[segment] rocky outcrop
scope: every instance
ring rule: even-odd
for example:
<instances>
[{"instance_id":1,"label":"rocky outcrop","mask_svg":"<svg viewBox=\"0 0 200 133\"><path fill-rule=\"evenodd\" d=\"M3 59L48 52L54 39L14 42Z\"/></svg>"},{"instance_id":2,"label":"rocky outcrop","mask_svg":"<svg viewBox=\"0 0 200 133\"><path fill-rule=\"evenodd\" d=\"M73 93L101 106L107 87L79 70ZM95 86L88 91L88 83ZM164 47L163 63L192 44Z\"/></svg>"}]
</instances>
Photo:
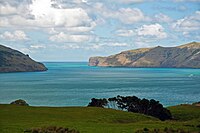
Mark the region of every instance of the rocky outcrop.
<instances>
[{"instance_id":1,"label":"rocky outcrop","mask_svg":"<svg viewBox=\"0 0 200 133\"><path fill-rule=\"evenodd\" d=\"M14 50L10 48L6 47L2 45L0 45L0 72L25 72L42 71L46 71L47 69L42 63L38 62L35 61L30 58L29 55L26 55L16 50Z\"/></svg>"},{"instance_id":2,"label":"rocky outcrop","mask_svg":"<svg viewBox=\"0 0 200 133\"><path fill-rule=\"evenodd\" d=\"M89 60L89 65L92 66L116 67L151 67L172 68L200 68L200 43L196 42L192 42L187 44L175 47L163 47L159 46L151 48L144 48L133 50L125 51L115 55L113 55L106 57L91 57Z\"/></svg>"}]
</instances>

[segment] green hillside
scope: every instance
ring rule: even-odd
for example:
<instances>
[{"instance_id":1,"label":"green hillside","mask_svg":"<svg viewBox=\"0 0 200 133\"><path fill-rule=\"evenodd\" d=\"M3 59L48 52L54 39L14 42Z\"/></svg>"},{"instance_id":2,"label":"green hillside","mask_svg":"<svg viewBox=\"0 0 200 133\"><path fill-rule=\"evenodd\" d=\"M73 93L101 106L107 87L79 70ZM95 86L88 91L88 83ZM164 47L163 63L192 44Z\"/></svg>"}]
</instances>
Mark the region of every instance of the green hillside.
<instances>
[{"instance_id":1,"label":"green hillside","mask_svg":"<svg viewBox=\"0 0 200 133\"><path fill-rule=\"evenodd\" d=\"M0 133L21 133L25 131L23 130L30 129L35 127L54 126L59 126L77 130L81 133L132 133L137 130L141 130L145 128L152 129L164 129L165 127L169 128L178 129L183 129L187 131L197 132L200 131L200 107L189 105L182 105L178 106L170 107L169 108L173 115L175 120L165 121L164 122L152 117L147 116L139 114L132 113L114 110L112 109L107 109L91 107L31 107L27 106L7 105L0 105Z\"/></svg>"}]
</instances>

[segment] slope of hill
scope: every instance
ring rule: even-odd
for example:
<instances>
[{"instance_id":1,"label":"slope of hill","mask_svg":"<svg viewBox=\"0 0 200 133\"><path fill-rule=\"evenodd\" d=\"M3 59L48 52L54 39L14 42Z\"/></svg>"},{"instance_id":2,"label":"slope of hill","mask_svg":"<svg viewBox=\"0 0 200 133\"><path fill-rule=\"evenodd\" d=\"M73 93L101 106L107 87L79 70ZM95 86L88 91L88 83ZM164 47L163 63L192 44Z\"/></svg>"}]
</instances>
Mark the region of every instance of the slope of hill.
<instances>
[{"instance_id":1,"label":"slope of hill","mask_svg":"<svg viewBox=\"0 0 200 133\"><path fill-rule=\"evenodd\" d=\"M116 67L151 67L172 68L200 68L200 43L196 42L191 43L175 47L163 47L159 46L152 48L145 48L133 50L125 51L118 54L106 57L91 57L89 60L89 65L91 66L95 66Z\"/></svg>"},{"instance_id":2,"label":"slope of hill","mask_svg":"<svg viewBox=\"0 0 200 133\"><path fill-rule=\"evenodd\" d=\"M35 61L30 58L29 56L22 53L16 50L14 50L10 48L6 47L2 45L0 45L0 72L24 72L41 71L46 71L47 69L43 64Z\"/></svg>"},{"instance_id":3,"label":"slope of hill","mask_svg":"<svg viewBox=\"0 0 200 133\"><path fill-rule=\"evenodd\" d=\"M34 107L28 106L10 105L6 105L0 104L0 133L21 133L28 129L42 127L54 126L61 127L78 130L81 133L132 133L145 128L148 128L149 130L160 129L162 130L166 128L179 129L184 129L182 130L198 133L200 130L200 107L192 105L182 105L170 107L168 108L171 112L174 117L174 120L162 121L158 120L158 119L140 114L122 111L110 109L91 107Z\"/></svg>"}]
</instances>

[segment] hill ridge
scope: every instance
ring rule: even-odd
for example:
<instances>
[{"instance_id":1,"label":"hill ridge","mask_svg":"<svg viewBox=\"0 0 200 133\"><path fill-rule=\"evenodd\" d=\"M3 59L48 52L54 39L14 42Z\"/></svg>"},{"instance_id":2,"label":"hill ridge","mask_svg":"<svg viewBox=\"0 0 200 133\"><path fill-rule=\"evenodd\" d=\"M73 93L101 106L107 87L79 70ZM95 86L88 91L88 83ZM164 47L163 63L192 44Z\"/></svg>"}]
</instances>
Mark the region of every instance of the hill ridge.
<instances>
[{"instance_id":1,"label":"hill ridge","mask_svg":"<svg viewBox=\"0 0 200 133\"><path fill-rule=\"evenodd\" d=\"M42 71L46 71L47 69L44 65L44 64L35 61L28 56L30 55L26 55L21 52L8 47L4 46L0 44L0 72L27 72Z\"/></svg>"},{"instance_id":2,"label":"hill ridge","mask_svg":"<svg viewBox=\"0 0 200 133\"><path fill-rule=\"evenodd\" d=\"M200 68L200 43L198 42L192 42L190 43L174 47L164 47L160 46L148 48L143 48L131 50L123 51L117 54L106 57L99 57L101 56L95 57L90 57L89 61L89 65L92 66L114 67L152 67L173 68Z\"/></svg>"}]
</instances>

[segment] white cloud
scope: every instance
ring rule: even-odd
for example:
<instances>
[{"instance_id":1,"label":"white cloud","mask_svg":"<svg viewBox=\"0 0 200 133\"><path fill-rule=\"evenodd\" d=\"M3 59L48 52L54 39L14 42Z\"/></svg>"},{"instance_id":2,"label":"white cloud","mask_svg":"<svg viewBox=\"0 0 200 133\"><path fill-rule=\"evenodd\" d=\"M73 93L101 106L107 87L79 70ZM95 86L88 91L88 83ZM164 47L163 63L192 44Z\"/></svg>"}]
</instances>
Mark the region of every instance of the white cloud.
<instances>
[{"instance_id":1,"label":"white cloud","mask_svg":"<svg viewBox=\"0 0 200 133\"><path fill-rule=\"evenodd\" d=\"M185 17L185 18L177 20L176 22L172 24L172 28L176 30L177 31L191 31L200 30L200 11L196 11L193 15Z\"/></svg>"},{"instance_id":2,"label":"white cloud","mask_svg":"<svg viewBox=\"0 0 200 133\"><path fill-rule=\"evenodd\" d=\"M82 48L86 50L96 50L94 51L99 50L104 50L112 48L117 48L121 47L119 48L131 46L129 44L120 42L101 42L99 43L94 44L90 45L83 46L79 47Z\"/></svg>"},{"instance_id":3,"label":"white cloud","mask_svg":"<svg viewBox=\"0 0 200 133\"><path fill-rule=\"evenodd\" d=\"M200 0L172 0L175 2L200 2Z\"/></svg>"},{"instance_id":4,"label":"white cloud","mask_svg":"<svg viewBox=\"0 0 200 133\"><path fill-rule=\"evenodd\" d=\"M48 29L47 29L49 34L57 34L59 32L54 29L56 28L50 28Z\"/></svg>"},{"instance_id":5,"label":"white cloud","mask_svg":"<svg viewBox=\"0 0 200 133\"><path fill-rule=\"evenodd\" d=\"M87 25L91 23L92 21L85 10L81 8L61 9L54 8L50 5L54 3L50 1L52 0L35 0L30 6L31 14L35 16L36 23L37 22L39 22L39 25L54 26L63 26L67 27L76 26Z\"/></svg>"},{"instance_id":6,"label":"white cloud","mask_svg":"<svg viewBox=\"0 0 200 133\"><path fill-rule=\"evenodd\" d=\"M20 48L19 50L22 52L27 54L34 53L33 51L32 51L28 48Z\"/></svg>"},{"instance_id":7,"label":"white cloud","mask_svg":"<svg viewBox=\"0 0 200 133\"><path fill-rule=\"evenodd\" d=\"M116 3L125 4L130 4L139 3L147 1L153 1L151 0L108 0L110 1L105 1L105 3L108 2ZM102 0L88 0L88 4L90 2L102 2Z\"/></svg>"},{"instance_id":8,"label":"white cloud","mask_svg":"<svg viewBox=\"0 0 200 133\"><path fill-rule=\"evenodd\" d=\"M110 46L119 47L123 47L130 46L126 43L122 43L117 42L113 43L104 44L104 46Z\"/></svg>"},{"instance_id":9,"label":"white cloud","mask_svg":"<svg viewBox=\"0 0 200 133\"><path fill-rule=\"evenodd\" d=\"M45 47L47 46L36 44L35 45L31 45L30 48L37 49L47 48Z\"/></svg>"},{"instance_id":10,"label":"white cloud","mask_svg":"<svg viewBox=\"0 0 200 133\"><path fill-rule=\"evenodd\" d=\"M0 38L11 41L24 40L28 40L28 38L26 34L23 32L25 31L17 30L12 33L8 31L5 31L2 35L1 33Z\"/></svg>"},{"instance_id":11,"label":"white cloud","mask_svg":"<svg viewBox=\"0 0 200 133\"><path fill-rule=\"evenodd\" d=\"M94 38L90 35L75 35L65 34L64 32L60 32L59 34L54 35L49 38L49 40L57 42L77 42L75 43L86 42L91 40Z\"/></svg>"},{"instance_id":12,"label":"white cloud","mask_svg":"<svg viewBox=\"0 0 200 133\"><path fill-rule=\"evenodd\" d=\"M20 29L35 35L28 37L33 37L35 41L26 43L26 44L20 42L14 45L23 46L33 51L39 51L40 49L51 50L53 51L55 47L58 49L79 49L83 50L90 49L98 50L104 52L106 51L111 52L115 49L124 49L132 48L132 46L141 46L151 45L156 42L159 43L169 36L176 35L178 39L174 39L175 42L179 39L177 33L170 30L165 31L164 27L169 28L167 23L173 23L173 19L169 17L172 15L175 20L184 14L184 12L177 12L180 6L187 6L182 9L184 10L188 7L188 13L190 12L189 7L184 3L176 3L176 6L172 6L165 2L166 6L162 4L144 7L139 3L153 1L155 0L112 0L108 1L102 0L6 0L2 1L0 0L0 26L4 32L5 29L9 31L4 33L1 30L0 38L8 38L5 40L18 40L14 32L9 32L16 29ZM198 35L199 25L199 11L198 11L192 15L176 21L174 24L174 31L179 31L182 36L186 36L194 40L194 35ZM170 13L168 17L166 11L176 9L175 16ZM26 40L29 38L25 35L20 40ZM44 45L50 41L51 45ZM111 33L117 29L119 30L113 33ZM141 3L145 6L147 3ZM38 32L42 32L40 34L36 35ZM180 2L184 0L176 0ZM162 6L159 8L155 7L157 6ZM195 30L196 33L191 33ZM167 32L171 32L170 34L165 33ZM152 12L149 10L155 10ZM46 40L47 37L50 40Z\"/></svg>"},{"instance_id":13,"label":"white cloud","mask_svg":"<svg viewBox=\"0 0 200 133\"><path fill-rule=\"evenodd\" d=\"M32 28L61 28L64 30L66 30L73 27L73 30L79 31L87 31L91 30L96 26L95 21L91 19L87 12L87 11L80 7L68 8L56 8L51 5L56 4L58 4L57 1L45 0L32 0L32 2L24 4L25 5L22 4L18 7L12 6L7 4L1 6L2 10L0 14L13 14L12 16L8 17L6 15L2 16L1 15L0 26L3 27L15 27ZM15 14L14 13L16 12L17 9L17 13Z\"/></svg>"},{"instance_id":14,"label":"white cloud","mask_svg":"<svg viewBox=\"0 0 200 133\"><path fill-rule=\"evenodd\" d=\"M95 50L93 51L100 50L104 50L110 48L126 47L130 46L129 44L121 42L106 42L108 43L102 42L97 43L91 44L92 43L82 45L81 43L66 43L60 46L62 49L76 49L91 50Z\"/></svg>"},{"instance_id":15,"label":"white cloud","mask_svg":"<svg viewBox=\"0 0 200 133\"><path fill-rule=\"evenodd\" d=\"M156 24L147 25L143 25L143 26L137 29L136 30L137 35L141 36L145 36L156 37L158 39L163 39L167 37L167 33L164 32L164 28L160 24L156 23Z\"/></svg>"},{"instance_id":16,"label":"white cloud","mask_svg":"<svg viewBox=\"0 0 200 133\"><path fill-rule=\"evenodd\" d=\"M7 27L9 24L9 22L7 18L5 18L1 17L0 20L0 27Z\"/></svg>"},{"instance_id":17,"label":"white cloud","mask_svg":"<svg viewBox=\"0 0 200 133\"><path fill-rule=\"evenodd\" d=\"M107 7L102 3L95 3L92 11L96 11L102 16L106 19L109 18L118 20L125 24L132 24L136 22L142 21L147 19L147 18L140 9L136 8L120 8L117 10L113 10Z\"/></svg>"},{"instance_id":18,"label":"white cloud","mask_svg":"<svg viewBox=\"0 0 200 133\"><path fill-rule=\"evenodd\" d=\"M67 44L61 47L64 49L80 49L82 47L80 45L76 44Z\"/></svg>"},{"instance_id":19,"label":"white cloud","mask_svg":"<svg viewBox=\"0 0 200 133\"><path fill-rule=\"evenodd\" d=\"M67 28L67 31L72 32L78 33L83 32L89 32L93 30L96 26L97 25L96 22L91 22L89 26L81 26L71 27Z\"/></svg>"},{"instance_id":20,"label":"white cloud","mask_svg":"<svg viewBox=\"0 0 200 133\"><path fill-rule=\"evenodd\" d=\"M160 14L156 14L154 19L155 19L156 22L163 23L161 22L167 23L172 22L172 19L168 16L162 13L158 13Z\"/></svg>"},{"instance_id":21,"label":"white cloud","mask_svg":"<svg viewBox=\"0 0 200 133\"><path fill-rule=\"evenodd\" d=\"M117 2L128 4L133 3L138 3L146 1L144 0L118 0Z\"/></svg>"},{"instance_id":22,"label":"white cloud","mask_svg":"<svg viewBox=\"0 0 200 133\"><path fill-rule=\"evenodd\" d=\"M134 8L123 8L119 9L119 10L117 14L116 13L116 18L117 18L122 22L126 24L130 24L141 21L145 19L144 15L140 9Z\"/></svg>"},{"instance_id":23,"label":"white cloud","mask_svg":"<svg viewBox=\"0 0 200 133\"><path fill-rule=\"evenodd\" d=\"M117 36L128 37L132 36L134 33L134 31L132 30L125 30L121 29L116 31Z\"/></svg>"},{"instance_id":24,"label":"white cloud","mask_svg":"<svg viewBox=\"0 0 200 133\"><path fill-rule=\"evenodd\" d=\"M16 14L17 10L16 8L11 6L7 4L8 5L1 5L0 8L0 13L1 15L5 15Z\"/></svg>"}]
</instances>

